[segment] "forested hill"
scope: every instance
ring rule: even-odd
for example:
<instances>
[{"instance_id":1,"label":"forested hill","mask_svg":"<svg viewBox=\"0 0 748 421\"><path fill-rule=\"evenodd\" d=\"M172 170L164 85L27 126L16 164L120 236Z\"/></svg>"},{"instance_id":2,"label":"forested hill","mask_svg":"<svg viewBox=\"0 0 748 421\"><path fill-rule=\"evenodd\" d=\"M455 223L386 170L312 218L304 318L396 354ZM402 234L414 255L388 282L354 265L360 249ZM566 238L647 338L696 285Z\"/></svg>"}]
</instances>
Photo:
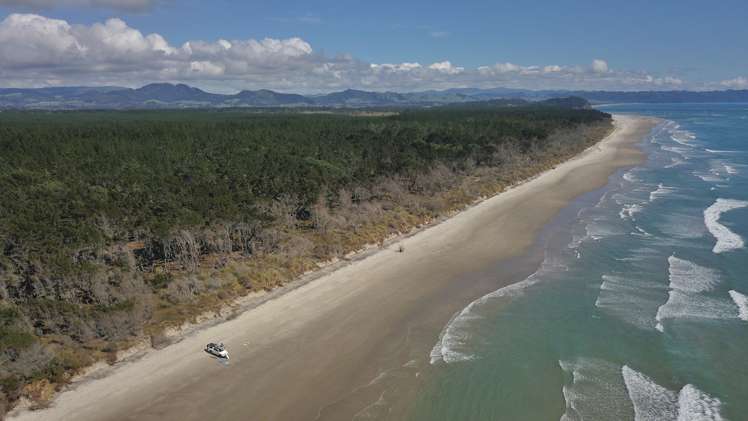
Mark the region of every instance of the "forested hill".
<instances>
[{"instance_id":1,"label":"forested hill","mask_svg":"<svg viewBox=\"0 0 748 421\"><path fill-rule=\"evenodd\" d=\"M269 107L322 109L327 108L398 107L428 107L496 100L502 100L506 105L522 106L562 97L574 97L594 103L621 103L748 102L748 90L692 91L594 91L536 90L501 88L484 89L464 88L405 93L391 92L375 92L350 89L343 91L317 95L305 95L275 92L270 90L247 90L234 94L216 94L183 84L155 83L138 88L108 87L62 87L26 89L18 88L0 89L0 109L158 109L181 108L246 108Z\"/></svg>"},{"instance_id":2,"label":"forested hill","mask_svg":"<svg viewBox=\"0 0 748 421\"><path fill-rule=\"evenodd\" d=\"M244 111L0 112L0 411L23 395L42 402L77 370L99 359L115 361L117 352L146 337L157 347L164 342L163 330L251 292L274 288L323 262L427 222L553 166L600 140L611 129L610 116L598 111L546 105L540 106L438 108L387 113L264 113Z\"/></svg>"}]
</instances>

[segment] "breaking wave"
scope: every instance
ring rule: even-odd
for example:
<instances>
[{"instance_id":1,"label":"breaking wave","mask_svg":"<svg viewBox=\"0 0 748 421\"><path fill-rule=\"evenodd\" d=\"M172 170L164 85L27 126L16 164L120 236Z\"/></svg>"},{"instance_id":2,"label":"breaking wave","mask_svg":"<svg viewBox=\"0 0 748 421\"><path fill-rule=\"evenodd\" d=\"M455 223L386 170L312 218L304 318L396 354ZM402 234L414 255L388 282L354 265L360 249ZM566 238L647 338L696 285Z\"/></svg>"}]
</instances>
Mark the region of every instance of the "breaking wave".
<instances>
[{"instance_id":1,"label":"breaking wave","mask_svg":"<svg viewBox=\"0 0 748 421\"><path fill-rule=\"evenodd\" d=\"M663 320L681 318L688 319L729 319L735 316L734 309L723 299L712 297L704 294L715 289L720 282L720 277L718 272L712 269L701 266L689 261L672 256L668 259L669 265L669 271L670 289L666 303L660 306L655 317L657 330L664 332Z\"/></svg>"},{"instance_id":2,"label":"breaking wave","mask_svg":"<svg viewBox=\"0 0 748 421\"><path fill-rule=\"evenodd\" d=\"M722 404L720 400L709 395L690 384L686 385L677 393L658 384L648 377L624 365L621 370L624 382L634 409L635 421L719 421L723 420L720 412Z\"/></svg>"},{"instance_id":3,"label":"breaking wave","mask_svg":"<svg viewBox=\"0 0 748 421\"><path fill-rule=\"evenodd\" d=\"M633 219L635 214L639 213L644 209L642 205L636 204L625 204L619 213L620 219Z\"/></svg>"},{"instance_id":4,"label":"breaking wave","mask_svg":"<svg viewBox=\"0 0 748 421\"><path fill-rule=\"evenodd\" d=\"M716 202L704 211L704 222L709 232L716 238L717 242L713 248L713 252L717 254L737 249L744 248L744 242L742 238L725 226L719 223L722 213L732 210L740 208L748 207L748 201L744 201L731 199L726 199L718 198Z\"/></svg>"},{"instance_id":5,"label":"breaking wave","mask_svg":"<svg viewBox=\"0 0 748 421\"><path fill-rule=\"evenodd\" d=\"M646 376L624 365L621 370L624 382L634 409L635 421L656 421L677 420L678 412L677 408L678 402L677 394L657 384Z\"/></svg>"},{"instance_id":6,"label":"breaking wave","mask_svg":"<svg viewBox=\"0 0 748 421\"><path fill-rule=\"evenodd\" d=\"M596 217L589 220L585 225L585 229L586 235L584 239L599 240L613 236L622 235L626 234L625 230L617 224L612 223L604 218Z\"/></svg>"},{"instance_id":7,"label":"breaking wave","mask_svg":"<svg viewBox=\"0 0 748 421\"><path fill-rule=\"evenodd\" d=\"M730 290L729 294L734 302L738 309L738 318L744 321L748 321L748 296L734 290Z\"/></svg>"},{"instance_id":8,"label":"breaking wave","mask_svg":"<svg viewBox=\"0 0 748 421\"><path fill-rule=\"evenodd\" d=\"M621 366L600 360L588 358L581 358L571 361L559 361L559 366L570 380L566 380L562 390L566 408L559 421L572 421L614 419L629 419L632 412L636 421L724 421L721 412L722 402L717 398L711 396L691 384L687 384L676 392L660 385L647 376L625 365Z\"/></svg>"},{"instance_id":9,"label":"breaking wave","mask_svg":"<svg viewBox=\"0 0 748 421\"><path fill-rule=\"evenodd\" d=\"M487 301L494 298L521 294L522 290L538 282L538 271L536 273L522 281L499 289L475 300L462 310L456 313L444 327L430 353L430 363L435 364L441 361L445 363L451 363L471 360L477 358L468 351L471 336L470 332L472 322L483 318L475 312L476 308Z\"/></svg>"},{"instance_id":10,"label":"breaking wave","mask_svg":"<svg viewBox=\"0 0 748 421\"><path fill-rule=\"evenodd\" d=\"M664 332L663 320L670 319L712 319L721 320L733 318L735 314L734 309L725 300L717 298L695 294L690 294L675 290L671 290L667 302L659 308L656 317L657 324L656 327L660 332Z\"/></svg>"},{"instance_id":11,"label":"breaking wave","mask_svg":"<svg viewBox=\"0 0 748 421\"><path fill-rule=\"evenodd\" d=\"M715 270L701 266L687 260L678 258L671 255L668 259L670 288L678 291L698 293L712 291L720 283L719 273Z\"/></svg>"},{"instance_id":12,"label":"breaking wave","mask_svg":"<svg viewBox=\"0 0 748 421\"><path fill-rule=\"evenodd\" d=\"M685 163L685 160L683 159L675 158L671 158L671 163L664 166L666 168L673 168L677 166L681 165Z\"/></svg>"},{"instance_id":13,"label":"breaking wave","mask_svg":"<svg viewBox=\"0 0 748 421\"><path fill-rule=\"evenodd\" d=\"M440 361L448 363L471 360L474 356L461 350L465 347L469 338L467 331L467 324L471 317L470 313L473 303L460 312L454 314L440 334L436 343L430 353L430 363L435 364Z\"/></svg>"},{"instance_id":14,"label":"breaking wave","mask_svg":"<svg viewBox=\"0 0 748 421\"><path fill-rule=\"evenodd\" d=\"M605 312L634 326L644 329L652 329L656 327L653 316L657 311L659 304L658 297L661 293L662 287L655 284L616 275L602 275L603 281L600 286L600 291L595 303L596 307Z\"/></svg>"},{"instance_id":15,"label":"breaking wave","mask_svg":"<svg viewBox=\"0 0 748 421\"><path fill-rule=\"evenodd\" d=\"M715 154L740 154L745 153L744 151L734 150L718 150L706 148L705 151Z\"/></svg>"},{"instance_id":16,"label":"breaking wave","mask_svg":"<svg viewBox=\"0 0 748 421\"><path fill-rule=\"evenodd\" d=\"M482 305L492 300L503 297L514 297L522 295L525 289L540 282L545 274L569 269L557 260L546 258L540 268L522 281L498 289L475 300L462 310L456 313L444 327L430 353L430 363L435 365L439 362L450 363L472 360L477 357L470 352L473 326L474 322L484 318L477 311Z\"/></svg>"},{"instance_id":17,"label":"breaking wave","mask_svg":"<svg viewBox=\"0 0 748 421\"><path fill-rule=\"evenodd\" d=\"M631 183L635 183L639 181L638 177L635 175L633 170L629 170L623 174L623 179Z\"/></svg>"},{"instance_id":18,"label":"breaking wave","mask_svg":"<svg viewBox=\"0 0 748 421\"><path fill-rule=\"evenodd\" d=\"M632 411L631 405L628 399L626 390L619 373L619 366L602 360L589 358L578 358L571 361L559 360L559 365L568 379L561 390L565 400L566 410L559 420L564 421L573 421L611 419L625 419Z\"/></svg>"},{"instance_id":19,"label":"breaking wave","mask_svg":"<svg viewBox=\"0 0 748 421\"><path fill-rule=\"evenodd\" d=\"M651 202L673 193L676 189L672 187L668 187L660 183L656 190L652 191L649 196L649 201Z\"/></svg>"},{"instance_id":20,"label":"breaking wave","mask_svg":"<svg viewBox=\"0 0 748 421\"><path fill-rule=\"evenodd\" d=\"M726 181L726 180L721 177L713 172L706 172L696 171L692 174L702 180L702 181L712 183L718 183Z\"/></svg>"},{"instance_id":21,"label":"breaking wave","mask_svg":"<svg viewBox=\"0 0 748 421\"><path fill-rule=\"evenodd\" d=\"M692 132L686 130L682 130L676 125L672 131L671 129L671 139L676 142L682 145L687 146L692 146L691 142L697 138Z\"/></svg>"},{"instance_id":22,"label":"breaking wave","mask_svg":"<svg viewBox=\"0 0 748 421\"><path fill-rule=\"evenodd\" d=\"M692 151L692 149L690 148L679 146L675 146L661 145L660 148L665 151L669 152L674 153L680 156L684 159L688 159L688 158Z\"/></svg>"}]
</instances>

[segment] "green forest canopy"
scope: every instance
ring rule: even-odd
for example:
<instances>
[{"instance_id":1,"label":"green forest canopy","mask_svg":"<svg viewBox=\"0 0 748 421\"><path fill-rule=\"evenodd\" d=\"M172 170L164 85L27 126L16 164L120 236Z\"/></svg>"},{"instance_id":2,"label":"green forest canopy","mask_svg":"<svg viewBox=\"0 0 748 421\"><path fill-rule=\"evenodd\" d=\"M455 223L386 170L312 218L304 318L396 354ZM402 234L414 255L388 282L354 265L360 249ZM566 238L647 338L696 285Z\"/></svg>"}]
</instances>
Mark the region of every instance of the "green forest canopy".
<instances>
[{"instance_id":1,"label":"green forest canopy","mask_svg":"<svg viewBox=\"0 0 748 421\"><path fill-rule=\"evenodd\" d=\"M160 236L179 228L200 226L217 221L240 221L265 217L257 214L255 204L285 195L298 198L300 206L313 202L322 193L353 185L365 185L382 176L402 176L426 170L438 162L455 168L469 161L486 165L501 142L515 142L526 152L556 129L608 119L607 115L598 111L542 107L514 108L412 110L389 116L353 116L341 114L264 113L235 111L0 112L0 235L5 257L20 254L42 259L95 245L132 239L140 235ZM102 220L112 229L101 230Z\"/></svg>"}]
</instances>

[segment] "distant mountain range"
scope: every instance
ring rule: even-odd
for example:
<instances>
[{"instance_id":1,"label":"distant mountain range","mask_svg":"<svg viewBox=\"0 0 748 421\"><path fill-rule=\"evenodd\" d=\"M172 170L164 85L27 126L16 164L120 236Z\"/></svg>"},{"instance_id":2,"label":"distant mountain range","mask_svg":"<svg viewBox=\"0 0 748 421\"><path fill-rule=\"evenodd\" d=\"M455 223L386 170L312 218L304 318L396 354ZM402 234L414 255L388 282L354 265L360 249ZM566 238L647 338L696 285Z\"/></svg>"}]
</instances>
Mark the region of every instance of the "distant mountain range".
<instances>
[{"instance_id":1,"label":"distant mountain range","mask_svg":"<svg viewBox=\"0 0 748 421\"><path fill-rule=\"evenodd\" d=\"M562 97L579 97L594 103L738 102L748 102L748 90L702 91L645 91L641 92L599 91L530 90L502 88L487 89L467 88L405 93L387 92L374 92L351 89L322 95L304 95L274 92L269 90L243 91L236 94L215 94L182 84L154 83L136 89L117 87L59 87L26 89L18 88L0 89L0 109L96 109L238 107L399 107L426 106L510 99L530 101L538 101ZM504 105L512 105L510 100Z\"/></svg>"}]
</instances>

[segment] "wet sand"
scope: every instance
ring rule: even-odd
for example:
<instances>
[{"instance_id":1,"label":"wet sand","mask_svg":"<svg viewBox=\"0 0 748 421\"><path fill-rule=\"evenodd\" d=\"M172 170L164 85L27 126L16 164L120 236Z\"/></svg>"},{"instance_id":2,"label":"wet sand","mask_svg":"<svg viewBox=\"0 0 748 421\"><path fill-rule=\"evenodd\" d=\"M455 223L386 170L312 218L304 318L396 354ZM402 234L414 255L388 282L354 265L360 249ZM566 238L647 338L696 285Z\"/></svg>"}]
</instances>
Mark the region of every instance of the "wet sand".
<instances>
[{"instance_id":1,"label":"wet sand","mask_svg":"<svg viewBox=\"0 0 748 421\"><path fill-rule=\"evenodd\" d=\"M282 295L227 322L202 330L169 347L147 354L138 360L117 366L105 378L85 380L60 395L49 409L16 413L11 420L315 420L349 420L363 414L379 418L377 408L389 413L391 419L406 409L407 395L417 393L420 372L429 369L429 353L443 327L453 314L479 296L522 279L535 270L542 259L542 249L536 244L542 228L576 197L604 186L615 169L642 163L644 156L635 145L656 125L656 120L625 116L615 116L616 129L608 138L575 158L530 181L487 200L435 226L402 241L405 251L400 253L392 246ZM222 364L201 351L206 342L223 341L231 352L230 363ZM399 387L400 402L383 403L384 392Z\"/></svg>"}]
</instances>

